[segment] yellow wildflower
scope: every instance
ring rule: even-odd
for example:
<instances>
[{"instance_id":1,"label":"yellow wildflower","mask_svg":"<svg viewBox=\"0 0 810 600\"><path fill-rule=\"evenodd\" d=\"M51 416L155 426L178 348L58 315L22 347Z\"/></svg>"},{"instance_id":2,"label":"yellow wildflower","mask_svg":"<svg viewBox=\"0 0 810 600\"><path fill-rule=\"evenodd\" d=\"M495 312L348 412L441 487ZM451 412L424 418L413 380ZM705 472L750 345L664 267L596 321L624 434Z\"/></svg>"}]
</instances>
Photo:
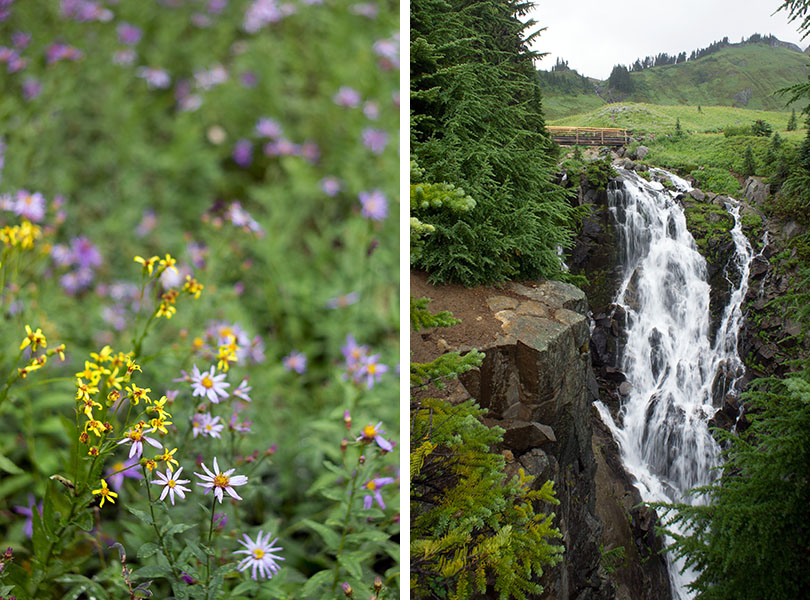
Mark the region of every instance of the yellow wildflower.
<instances>
[{"instance_id":1,"label":"yellow wildflower","mask_svg":"<svg viewBox=\"0 0 810 600\"><path fill-rule=\"evenodd\" d=\"M174 424L172 422L167 420L161 417L157 417L149 421L150 425L157 431L159 431L165 435L169 433L168 432L165 426Z\"/></svg>"},{"instance_id":2,"label":"yellow wildflower","mask_svg":"<svg viewBox=\"0 0 810 600\"><path fill-rule=\"evenodd\" d=\"M134 261L143 265L143 269L144 273L148 273L149 277L153 274L153 270L155 265L160 258L157 256L153 256L149 258L144 258L140 256L135 256Z\"/></svg>"},{"instance_id":3,"label":"yellow wildflower","mask_svg":"<svg viewBox=\"0 0 810 600\"><path fill-rule=\"evenodd\" d=\"M114 499L118 497L118 494L108 488L106 481L103 479L101 479L101 488L92 491L92 495L101 495L101 500L100 507L103 507L105 501L108 500L112 503L116 503Z\"/></svg>"},{"instance_id":4,"label":"yellow wildflower","mask_svg":"<svg viewBox=\"0 0 810 600\"><path fill-rule=\"evenodd\" d=\"M26 324L25 326L26 332L26 336L23 340L19 348L21 350L30 345L32 351L36 351L38 347L47 347L47 340L39 327L36 331L32 331L31 327Z\"/></svg>"},{"instance_id":5,"label":"yellow wildflower","mask_svg":"<svg viewBox=\"0 0 810 600\"><path fill-rule=\"evenodd\" d=\"M102 437L105 428L103 423L99 421L94 419L90 419L85 425L85 433L89 430L96 434L98 437Z\"/></svg>"},{"instance_id":6,"label":"yellow wildflower","mask_svg":"<svg viewBox=\"0 0 810 600\"><path fill-rule=\"evenodd\" d=\"M145 402L150 403L151 399L149 398L148 393L151 392L151 388L139 388L137 385L133 384L127 387L125 391L129 392L130 398L134 405L136 405L139 403L140 399L144 399Z\"/></svg>"},{"instance_id":7,"label":"yellow wildflower","mask_svg":"<svg viewBox=\"0 0 810 600\"><path fill-rule=\"evenodd\" d=\"M195 299L199 299L201 292L205 287L194 278L187 274L186 278L186 282L183 287L183 291L188 293L190 295L194 296Z\"/></svg>"},{"instance_id":8,"label":"yellow wildflower","mask_svg":"<svg viewBox=\"0 0 810 600\"><path fill-rule=\"evenodd\" d=\"M155 461L165 461L166 465L170 472L173 472L173 465L179 466L179 463L173 457L174 453L177 451L177 447L170 451L166 447L164 453L155 457Z\"/></svg>"},{"instance_id":9,"label":"yellow wildflower","mask_svg":"<svg viewBox=\"0 0 810 600\"><path fill-rule=\"evenodd\" d=\"M173 416L165 410L165 405L167 401L167 397L164 395L158 401L154 401L152 405L147 408L147 413L157 413L157 416L164 419Z\"/></svg>"},{"instance_id":10,"label":"yellow wildflower","mask_svg":"<svg viewBox=\"0 0 810 600\"><path fill-rule=\"evenodd\" d=\"M118 368L115 368L112 373L110 373L106 380L106 383L109 388L114 388L120 390L122 386L121 387L121 382L125 381L125 376L118 376Z\"/></svg>"},{"instance_id":11,"label":"yellow wildflower","mask_svg":"<svg viewBox=\"0 0 810 600\"><path fill-rule=\"evenodd\" d=\"M168 252L165 256L165 259L160 259L159 263L160 267L158 270L158 274L162 273L166 270L170 268L176 272L177 270L175 266L176 261Z\"/></svg>"},{"instance_id":12,"label":"yellow wildflower","mask_svg":"<svg viewBox=\"0 0 810 600\"><path fill-rule=\"evenodd\" d=\"M98 393L98 388L94 387L96 383L85 384L80 377L76 379L77 391L76 400L84 400L89 399L91 395Z\"/></svg>"},{"instance_id":13,"label":"yellow wildflower","mask_svg":"<svg viewBox=\"0 0 810 600\"><path fill-rule=\"evenodd\" d=\"M98 353L90 353L90 355L97 363L101 363L108 362L112 360L112 356L113 350L109 345L105 345Z\"/></svg>"}]
</instances>

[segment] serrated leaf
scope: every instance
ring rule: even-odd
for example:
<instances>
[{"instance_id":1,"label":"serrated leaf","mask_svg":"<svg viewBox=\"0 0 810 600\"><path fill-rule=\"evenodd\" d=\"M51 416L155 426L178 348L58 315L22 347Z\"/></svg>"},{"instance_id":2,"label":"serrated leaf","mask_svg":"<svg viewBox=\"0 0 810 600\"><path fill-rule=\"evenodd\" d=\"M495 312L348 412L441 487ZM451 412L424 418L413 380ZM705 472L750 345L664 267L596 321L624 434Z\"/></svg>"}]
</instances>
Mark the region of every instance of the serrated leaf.
<instances>
[{"instance_id":1,"label":"serrated leaf","mask_svg":"<svg viewBox=\"0 0 810 600\"><path fill-rule=\"evenodd\" d=\"M149 542L142 545L138 548L137 555L137 559L142 559L150 557L157 553L159 549L158 545L154 543Z\"/></svg>"},{"instance_id":2,"label":"serrated leaf","mask_svg":"<svg viewBox=\"0 0 810 600\"><path fill-rule=\"evenodd\" d=\"M338 533L325 525L308 519L304 519L303 524L319 534L327 546L331 550L337 550L340 543L340 537Z\"/></svg>"},{"instance_id":3,"label":"serrated leaf","mask_svg":"<svg viewBox=\"0 0 810 600\"><path fill-rule=\"evenodd\" d=\"M322 570L310 577L300 590L301 596L305 598L315 597L314 593L320 589L330 578L334 573L330 570ZM316 597L320 598L323 596L318 596Z\"/></svg>"}]
</instances>

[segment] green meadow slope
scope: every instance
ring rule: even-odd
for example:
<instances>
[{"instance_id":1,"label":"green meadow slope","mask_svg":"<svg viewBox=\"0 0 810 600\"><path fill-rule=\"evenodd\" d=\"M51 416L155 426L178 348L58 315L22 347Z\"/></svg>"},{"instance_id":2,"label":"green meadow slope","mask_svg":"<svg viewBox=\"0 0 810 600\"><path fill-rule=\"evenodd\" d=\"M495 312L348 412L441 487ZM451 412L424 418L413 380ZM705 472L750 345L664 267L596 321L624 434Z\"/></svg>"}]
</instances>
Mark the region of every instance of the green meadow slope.
<instances>
[{"instance_id":1,"label":"green meadow slope","mask_svg":"<svg viewBox=\"0 0 810 600\"><path fill-rule=\"evenodd\" d=\"M810 57L802 53L782 47L772 47L765 43L732 45L697 60L650 68L629 74L634 88L630 94L608 88L607 81L587 80L591 85L584 85L583 78L573 71L545 72L540 74L544 96L544 105L548 119L554 119L590 110L609 102L637 102L666 105L734 106L751 109L778 111L786 110L784 97L775 95L776 90L808 80Z\"/></svg>"}]
</instances>

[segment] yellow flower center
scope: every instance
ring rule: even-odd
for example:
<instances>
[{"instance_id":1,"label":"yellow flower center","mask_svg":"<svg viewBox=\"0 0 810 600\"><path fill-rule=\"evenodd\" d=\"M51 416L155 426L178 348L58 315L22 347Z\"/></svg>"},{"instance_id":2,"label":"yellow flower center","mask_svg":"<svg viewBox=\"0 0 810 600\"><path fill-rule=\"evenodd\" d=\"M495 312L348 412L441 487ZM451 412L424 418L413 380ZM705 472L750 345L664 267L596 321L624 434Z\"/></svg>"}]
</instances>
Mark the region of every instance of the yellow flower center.
<instances>
[{"instance_id":1,"label":"yellow flower center","mask_svg":"<svg viewBox=\"0 0 810 600\"><path fill-rule=\"evenodd\" d=\"M209 389L213 387L213 381L206 375L201 381L201 385L206 388Z\"/></svg>"},{"instance_id":2,"label":"yellow flower center","mask_svg":"<svg viewBox=\"0 0 810 600\"><path fill-rule=\"evenodd\" d=\"M364 427L363 432L364 437L368 438L372 438L376 436L377 434L375 427L376 426L370 425L368 425Z\"/></svg>"},{"instance_id":3,"label":"yellow flower center","mask_svg":"<svg viewBox=\"0 0 810 600\"><path fill-rule=\"evenodd\" d=\"M214 486L222 488L228 487L229 483L229 478L223 474L219 474L214 477L213 482Z\"/></svg>"},{"instance_id":4,"label":"yellow flower center","mask_svg":"<svg viewBox=\"0 0 810 600\"><path fill-rule=\"evenodd\" d=\"M169 488L174 488L176 484L176 481L172 479L170 479L167 484Z\"/></svg>"},{"instance_id":5,"label":"yellow flower center","mask_svg":"<svg viewBox=\"0 0 810 600\"><path fill-rule=\"evenodd\" d=\"M113 465L112 469L114 472L117 471L121 471L124 469L124 465L122 462L118 462Z\"/></svg>"},{"instance_id":6,"label":"yellow flower center","mask_svg":"<svg viewBox=\"0 0 810 600\"><path fill-rule=\"evenodd\" d=\"M262 559L265 553L262 549L257 548L253 550L253 554L255 559L258 560Z\"/></svg>"},{"instance_id":7,"label":"yellow flower center","mask_svg":"<svg viewBox=\"0 0 810 600\"><path fill-rule=\"evenodd\" d=\"M373 375L375 374L377 369L376 370L377 365L373 363L369 363L367 367L367 370L369 374Z\"/></svg>"},{"instance_id":8,"label":"yellow flower center","mask_svg":"<svg viewBox=\"0 0 810 600\"><path fill-rule=\"evenodd\" d=\"M139 430L134 430L130 432L129 437L134 441L141 441L142 439L142 432Z\"/></svg>"},{"instance_id":9,"label":"yellow flower center","mask_svg":"<svg viewBox=\"0 0 810 600\"><path fill-rule=\"evenodd\" d=\"M376 490L376 483L372 480L366 484L367 489L371 490L372 491Z\"/></svg>"}]
</instances>

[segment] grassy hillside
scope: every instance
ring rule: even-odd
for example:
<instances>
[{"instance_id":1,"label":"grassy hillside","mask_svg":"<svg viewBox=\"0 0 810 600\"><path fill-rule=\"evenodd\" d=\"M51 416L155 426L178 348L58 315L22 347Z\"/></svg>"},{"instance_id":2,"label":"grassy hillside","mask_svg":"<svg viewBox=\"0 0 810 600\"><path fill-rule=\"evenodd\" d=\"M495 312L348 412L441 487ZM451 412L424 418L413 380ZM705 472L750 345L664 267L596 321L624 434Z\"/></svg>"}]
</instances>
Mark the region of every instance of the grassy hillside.
<instances>
[{"instance_id":1,"label":"grassy hillside","mask_svg":"<svg viewBox=\"0 0 810 600\"><path fill-rule=\"evenodd\" d=\"M670 105L676 104L718 106L733 106L764 110L785 110L785 99L774 95L775 90L808 80L810 59L804 54L781 47L773 47L763 43L731 46L699 59L682 63L651 68L630 74L635 90L630 95L608 90L607 81L595 82L600 91L599 95L594 91L572 93L562 85L557 85L555 79L566 74L550 73L542 74L546 114L549 119L556 119L615 100Z\"/></svg>"},{"instance_id":2,"label":"grassy hillside","mask_svg":"<svg viewBox=\"0 0 810 600\"><path fill-rule=\"evenodd\" d=\"M774 111L765 111L717 106L704 106L699 113L696 106L661 106L639 103L628 104L614 103L586 113L549 121L549 125L595 127L627 127L650 151L643 162L656 166L672 169L683 175L693 175L704 190L735 195L739 194L744 153L747 146L751 146L757 165L756 176L770 176L776 166L768 157L767 151L771 142L770 138L751 135L735 135L728 138L723 132L726 127L749 126L757 120L762 120L770 124L783 140L783 148L796 148L805 135L804 129L788 132L786 128L790 113ZM676 124L679 119L683 135L675 136Z\"/></svg>"}]
</instances>

